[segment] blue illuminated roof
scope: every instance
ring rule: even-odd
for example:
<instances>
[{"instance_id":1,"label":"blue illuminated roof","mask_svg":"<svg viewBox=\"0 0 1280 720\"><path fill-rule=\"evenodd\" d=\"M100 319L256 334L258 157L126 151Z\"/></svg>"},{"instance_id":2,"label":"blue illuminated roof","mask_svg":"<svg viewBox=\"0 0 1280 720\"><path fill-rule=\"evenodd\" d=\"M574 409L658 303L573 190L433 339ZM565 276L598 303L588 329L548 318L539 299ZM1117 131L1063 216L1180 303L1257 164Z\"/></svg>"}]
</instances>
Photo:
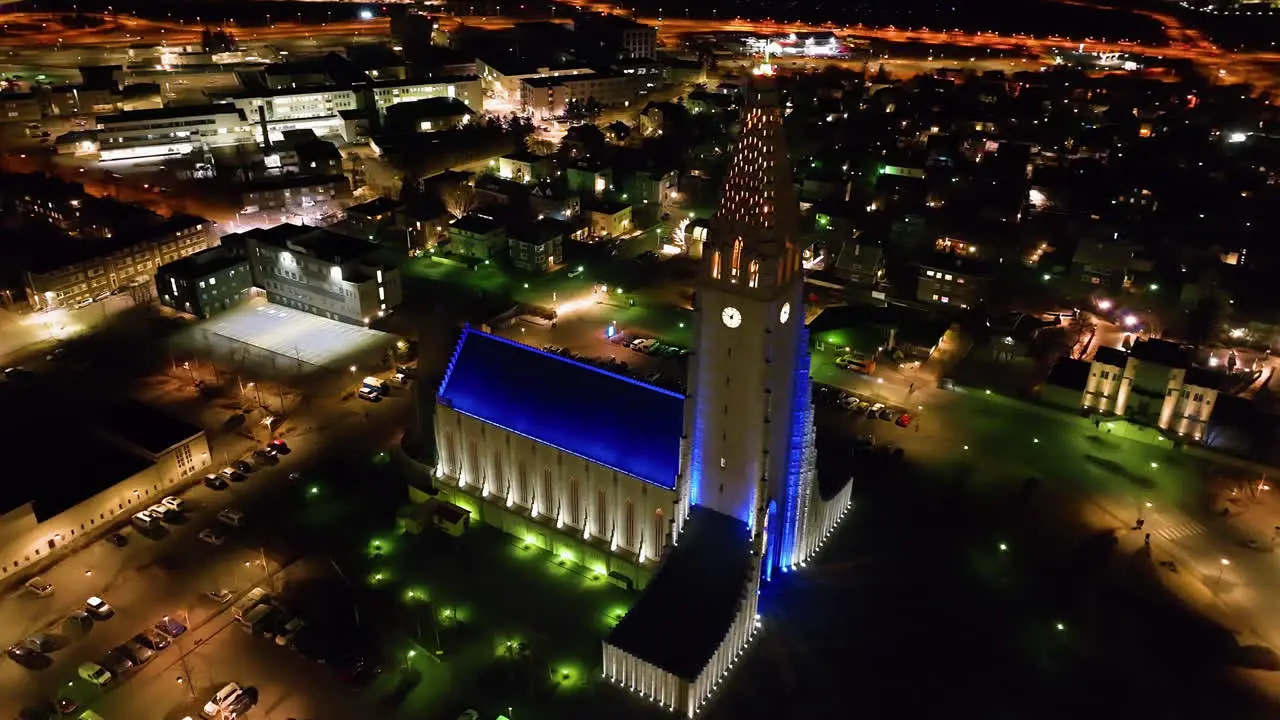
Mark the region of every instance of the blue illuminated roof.
<instances>
[{"instance_id":1,"label":"blue illuminated roof","mask_svg":"<svg viewBox=\"0 0 1280 720\"><path fill-rule=\"evenodd\" d=\"M460 340L438 394L439 402L456 410L667 489L674 488L679 462L679 447L683 424L683 396L666 390L468 327Z\"/></svg>"}]
</instances>

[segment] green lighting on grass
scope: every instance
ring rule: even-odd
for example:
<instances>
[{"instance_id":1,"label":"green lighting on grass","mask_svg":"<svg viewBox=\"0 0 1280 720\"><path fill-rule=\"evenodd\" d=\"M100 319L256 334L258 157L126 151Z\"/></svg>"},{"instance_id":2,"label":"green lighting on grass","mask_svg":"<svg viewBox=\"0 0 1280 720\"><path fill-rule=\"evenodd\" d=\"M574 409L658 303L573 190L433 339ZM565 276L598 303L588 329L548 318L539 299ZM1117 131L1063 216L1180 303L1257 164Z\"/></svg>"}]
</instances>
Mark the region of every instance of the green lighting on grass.
<instances>
[{"instance_id":1,"label":"green lighting on grass","mask_svg":"<svg viewBox=\"0 0 1280 720\"><path fill-rule=\"evenodd\" d=\"M616 290L617 295L618 294L622 294L624 292L623 289L624 288L618 287Z\"/></svg>"},{"instance_id":2,"label":"green lighting on grass","mask_svg":"<svg viewBox=\"0 0 1280 720\"><path fill-rule=\"evenodd\" d=\"M522 284L524 289L528 289L529 287L529 283L526 282Z\"/></svg>"},{"instance_id":3,"label":"green lighting on grass","mask_svg":"<svg viewBox=\"0 0 1280 720\"><path fill-rule=\"evenodd\" d=\"M680 328L684 328L685 325L684 322L679 322L678 325Z\"/></svg>"},{"instance_id":4,"label":"green lighting on grass","mask_svg":"<svg viewBox=\"0 0 1280 720\"><path fill-rule=\"evenodd\" d=\"M1158 469L1159 466L1157 462L1153 461L1151 462L1150 463L1150 467L1153 469Z\"/></svg>"},{"instance_id":5,"label":"green lighting on grass","mask_svg":"<svg viewBox=\"0 0 1280 720\"><path fill-rule=\"evenodd\" d=\"M316 496L319 492L318 486L313 485L308 488L309 495Z\"/></svg>"},{"instance_id":6,"label":"green lighting on grass","mask_svg":"<svg viewBox=\"0 0 1280 720\"><path fill-rule=\"evenodd\" d=\"M601 564L597 564L592 566L592 571L597 575L603 576L603 575L607 574L607 569Z\"/></svg>"},{"instance_id":7,"label":"green lighting on grass","mask_svg":"<svg viewBox=\"0 0 1280 720\"><path fill-rule=\"evenodd\" d=\"M416 656L416 651L412 649L410 649L407 653L407 658L411 659Z\"/></svg>"},{"instance_id":8,"label":"green lighting on grass","mask_svg":"<svg viewBox=\"0 0 1280 720\"><path fill-rule=\"evenodd\" d=\"M1040 442L1039 438L1033 438L1033 443L1037 444Z\"/></svg>"}]
</instances>

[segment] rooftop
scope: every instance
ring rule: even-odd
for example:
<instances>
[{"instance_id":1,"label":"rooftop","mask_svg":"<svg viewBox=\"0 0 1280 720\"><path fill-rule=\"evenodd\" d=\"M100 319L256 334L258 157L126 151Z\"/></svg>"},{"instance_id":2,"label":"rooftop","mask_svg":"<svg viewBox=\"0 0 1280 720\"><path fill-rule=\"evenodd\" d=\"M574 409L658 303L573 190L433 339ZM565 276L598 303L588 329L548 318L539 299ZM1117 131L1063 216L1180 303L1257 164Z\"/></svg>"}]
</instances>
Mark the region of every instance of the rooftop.
<instances>
[{"instance_id":1,"label":"rooftop","mask_svg":"<svg viewBox=\"0 0 1280 720\"><path fill-rule=\"evenodd\" d=\"M451 117L474 114L467 104L458 98L448 97L437 97L398 103L387 108L387 114L393 118L404 116L421 119Z\"/></svg>"},{"instance_id":2,"label":"rooftop","mask_svg":"<svg viewBox=\"0 0 1280 720\"><path fill-rule=\"evenodd\" d=\"M399 201L385 196L380 196L369 201L348 207L345 212L349 215L355 215L366 217L378 217L397 210L404 204Z\"/></svg>"},{"instance_id":3,"label":"rooftop","mask_svg":"<svg viewBox=\"0 0 1280 720\"><path fill-rule=\"evenodd\" d=\"M106 408L99 414L98 421L107 433L114 438L127 442L153 456L159 455L203 433L202 429L148 405L134 401L126 401Z\"/></svg>"},{"instance_id":4,"label":"rooftop","mask_svg":"<svg viewBox=\"0 0 1280 720\"><path fill-rule=\"evenodd\" d=\"M679 445L683 427L683 397L672 392L467 327L463 332L438 393L438 401L447 407L661 487L673 489L679 466Z\"/></svg>"},{"instance_id":5,"label":"rooftop","mask_svg":"<svg viewBox=\"0 0 1280 720\"><path fill-rule=\"evenodd\" d=\"M1097 349L1094 356L1094 362L1095 362L1118 368L1126 368L1128 357L1128 353L1121 349L1104 346Z\"/></svg>"},{"instance_id":6,"label":"rooftop","mask_svg":"<svg viewBox=\"0 0 1280 720\"><path fill-rule=\"evenodd\" d=\"M352 261L365 259L380 250L377 244L320 228L301 226L286 223L269 228L254 229L240 234L244 238L260 243L322 259L340 265Z\"/></svg>"},{"instance_id":7,"label":"rooftop","mask_svg":"<svg viewBox=\"0 0 1280 720\"><path fill-rule=\"evenodd\" d=\"M198 252L162 266L156 271L173 277L189 279L196 279L205 278L237 265L248 263L248 259L239 255L228 246L216 246Z\"/></svg>"},{"instance_id":8,"label":"rooftop","mask_svg":"<svg viewBox=\"0 0 1280 720\"><path fill-rule=\"evenodd\" d=\"M99 125L108 125L112 124L186 118L222 114L234 114L245 120L243 113L233 105L223 104L190 105L148 109L133 110L98 116L97 121Z\"/></svg>"},{"instance_id":9,"label":"rooftop","mask_svg":"<svg viewBox=\"0 0 1280 720\"><path fill-rule=\"evenodd\" d=\"M460 231L480 235L485 235L500 229L503 224L495 218L489 215L473 212L455 220L450 227L455 228Z\"/></svg>"},{"instance_id":10,"label":"rooftop","mask_svg":"<svg viewBox=\"0 0 1280 720\"><path fill-rule=\"evenodd\" d=\"M606 643L688 681L694 681L720 645L736 616L753 563L749 530L744 522L701 506L694 506L678 543L670 553L635 605L609 634Z\"/></svg>"},{"instance_id":11,"label":"rooftop","mask_svg":"<svg viewBox=\"0 0 1280 720\"><path fill-rule=\"evenodd\" d=\"M1172 368L1186 368L1190 366L1190 358L1186 347L1170 341L1151 338L1136 341L1130 351L1130 356L1138 360L1161 365Z\"/></svg>"}]
</instances>

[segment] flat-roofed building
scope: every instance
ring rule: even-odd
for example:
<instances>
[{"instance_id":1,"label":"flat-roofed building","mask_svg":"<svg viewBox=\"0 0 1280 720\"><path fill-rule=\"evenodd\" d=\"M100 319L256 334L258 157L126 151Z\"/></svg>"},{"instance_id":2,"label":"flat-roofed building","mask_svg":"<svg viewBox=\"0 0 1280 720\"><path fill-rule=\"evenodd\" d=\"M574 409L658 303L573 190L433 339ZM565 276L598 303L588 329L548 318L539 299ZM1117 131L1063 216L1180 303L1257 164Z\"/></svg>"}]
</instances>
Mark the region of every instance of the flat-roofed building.
<instances>
[{"instance_id":1,"label":"flat-roofed building","mask_svg":"<svg viewBox=\"0 0 1280 720\"><path fill-rule=\"evenodd\" d=\"M194 106L180 106L149 110L136 110L98 116L99 157L103 161L149 157L183 155L211 148L250 144L254 143L251 124L246 115L235 107L223 104Z\"/></svg>"},{"instance_id":2,"label":"flat-roofed building","mask_svg":"<svg viewBox=\"0 0 1280 720\"><path fill-rule=\"evenodd\" d=\"M105 407L79 408L74 415L91 419L70 429L65 427L66 417L53 417L53 409L42 410L51 416L31 418L30 431L14 426L0 438L0 449L8 457L38 458L41 468L39 476L19 477L0 488L0 584L27 578L32 570L57 560L69 548L112 530L130 517L195 480L213 462L204 430L134 401ZM45 429L52 423L63 423L62 432L50 433Z\"/></svg>"},{"instance_id":3,"label":"flat-roofed building","mask_svg":"<svg viewBox=\"0 0 1280 720\"><path fill-rule=\"evenodd\" d=\"M233 307L248 298L253 283L248 259L238 254L230 246L220 246L201 251L160 267L156 275L156 285L161 304L176 310L202 318L206 318Z\"/></svg>"},{"instance_id":4,"label":"flat-roofed building","mask_svg":"<svg viewBox=\"0 0 1280 720\"><path fill-rule=\"evenodd\" d=\"M264 289L270 302L299 309L318 316L353 324L366 325L389 312L402 302L401 281L398 268L379 259L380 247L376 244L318 228L283 224L267 229L258 229L227 236L226 243L245 248L250 261L255 285Z\"/></svg>"},{"instance_id":5,"label":"flat-roofed building","mask_svg":"<svg viewBox=\"0 0 1280 720\"><path fill-rule=\"evenodd\" d=\"M33 93L0 93L0 122L28 122L42 120L42 108L40 99Z\"/></svg>"}]
</instances>

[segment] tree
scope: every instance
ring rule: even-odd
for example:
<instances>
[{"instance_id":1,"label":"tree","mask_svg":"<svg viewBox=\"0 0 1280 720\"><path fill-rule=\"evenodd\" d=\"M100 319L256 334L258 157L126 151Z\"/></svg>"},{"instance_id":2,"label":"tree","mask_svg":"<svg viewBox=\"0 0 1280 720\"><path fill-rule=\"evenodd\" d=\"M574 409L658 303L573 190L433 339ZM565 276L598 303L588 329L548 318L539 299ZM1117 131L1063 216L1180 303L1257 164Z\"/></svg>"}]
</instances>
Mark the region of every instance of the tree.
<instances>
[{"instance_id":1,"label":"tree","mask_svg":"<svg viewBox=\"0 0 1280 720\"><path fill-rule=\"evenodd\" d=\"M525 140L527 150L532 154L545 157L554 154L556 147L554 143L549 140L530 135Z\"/></svg>"},{"instance_id":2,"label":"tree","mask_svg":"<svg viewBox=\"0 0 1280 720\"><path fill-rule=\"evenodd\" d=\"M476 192L473 186L460 183L441 190L441 199L447 211L457 219L469 214L476 204Z\"/></svg>"}]
</instances>

